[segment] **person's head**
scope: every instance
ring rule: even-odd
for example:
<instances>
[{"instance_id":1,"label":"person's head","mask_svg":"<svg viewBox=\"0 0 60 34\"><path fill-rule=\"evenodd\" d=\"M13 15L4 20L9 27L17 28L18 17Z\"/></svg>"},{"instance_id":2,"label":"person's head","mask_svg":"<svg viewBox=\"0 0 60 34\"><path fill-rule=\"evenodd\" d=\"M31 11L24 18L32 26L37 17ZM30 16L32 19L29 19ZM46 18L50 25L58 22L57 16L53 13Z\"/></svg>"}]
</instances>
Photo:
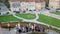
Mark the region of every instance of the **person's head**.
<instances>
[{"instance_id":1,"label":"person's head","mask_svg":"<svg viewBox=\"0 0 60 34\"><path fill-rule=\"evenodd\" d=\"M17 24L14 26L19 26Z\"/></svg>"},{"instance_id":2,"label":"person's head","mask_svg":"<svg viewBox=\"0 0 60 34\"><path fill-rule=\"evenodd\" d=\"M20 26L20 23L16 24L19 26Z\"/></svg>"},{"instance_id":3,"label":"person's head","mask_svg":"<svg viewBox=\"0 0 60 34\"><path fill-rule=\"evenodd\" d=\"M29 26L31 26L31 23L29 23Z\"/></svg>"},{"instance_id":4,"label":"person's head","mask_svg":"<svg viewBox=\"0 0 60 34\"><path fill-rule=\"evenodd\" d=\"M9 23L7 23L7 26L10 27L12 25Z\"/></svg>"}]
</instances>

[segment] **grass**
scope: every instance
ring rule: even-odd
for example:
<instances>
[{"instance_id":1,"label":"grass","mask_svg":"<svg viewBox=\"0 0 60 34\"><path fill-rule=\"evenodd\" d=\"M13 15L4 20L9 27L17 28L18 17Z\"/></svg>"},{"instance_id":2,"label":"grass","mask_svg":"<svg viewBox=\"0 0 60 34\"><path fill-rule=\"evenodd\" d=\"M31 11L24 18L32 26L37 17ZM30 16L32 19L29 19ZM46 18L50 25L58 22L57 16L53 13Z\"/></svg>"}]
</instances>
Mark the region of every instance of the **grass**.
<instances>
[{"instance_id":1,"label":"grass","mask_svg":"<svg viewBox=\"0 0 60 34\"><path fill-rule=\"evenodd\" d=\"M58 12L50 12L58 15L60 15L60 14L59 10Z\"/></svg>"},{"instance_id":2,"label":"grass","mask_svg":"<svg viewBox=\"0 0 60 34\"><path fill-rule=\"evenodd\" d=\"M52 17L46 16L42 14L40 14L39 17L38 21L43 22L47 24L55 26L60 28L60 20Z\"/></svg>"},{"instance_id":3,"label":"grass","mask_svg":"<svg viewBox=\"0 0 60 34\"><path fill-rule=\"evenodd\" d=\"M28 34L48 34L46 33L41 32L43 33L33 32Z\"/></svg>"},{"instance_id":4,"label":"grass","mask_svg":"<svg viewBox=\"0 0 60 34\"><path fill-rule=\"evenodd\" d=\"M16 18L12 15L2 15L4 16L0 16L0 22L5 22L14 21L18 21L20 20Z\"/></svg>"},{"instance_id":5,"label":"grass","mask_svg":"<svg viewBox=\"0 0 60 34\"><path fill-rule=\"evenodd\" d=\"M31 20L32 19L36 18L37 17L33 14L16 14L17 16L27 19Z\"/></svg>"}]
</instances>

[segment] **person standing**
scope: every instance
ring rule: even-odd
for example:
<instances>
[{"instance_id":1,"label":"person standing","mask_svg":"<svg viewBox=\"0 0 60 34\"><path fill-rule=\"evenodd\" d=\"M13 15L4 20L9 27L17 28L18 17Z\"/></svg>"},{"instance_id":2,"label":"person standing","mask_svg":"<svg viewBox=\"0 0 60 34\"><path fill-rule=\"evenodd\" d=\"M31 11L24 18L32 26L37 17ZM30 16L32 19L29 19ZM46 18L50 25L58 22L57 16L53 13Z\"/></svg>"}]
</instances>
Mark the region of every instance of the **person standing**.
<instances>
[{"instance_id":1,"label":"person standing","mask_svg":"<svg viewBox=\"0 0 60 34\"><path fill-rule=\"evenodd\" d=\"M33 33L34 29L34 26L33 25L31 27Z\"/></svg>"},{"instance_id":2,"label":"person standing","mask_svg":"<svg viewBox=\"0 0 60 34\"><path fill-rule=\"evenodd\" d=\"M22 32L21 28L20 23L18 23L15 28L16 30L16 34L18 34Z\"/></svg>"},{"instance_id":3,"label":"person standing","mask_svg":"<svg viewBox=\"0 0 60 34\"><path fill-rule=\"evenodd\" d=\"M26 31L25 27L22 27L22 32L25 33Z\"/></svg>"},{"instance_id":4,"label":"person standing","mask_svg":"<svg viewBox=\"0 0 60 34\"><path fill-rule=\"evenodd\" d=\"M21 33L22 32L21 27L19 22L18 24L18 32Z\"/></svg>"},{"instance_id":5,"label":"person standing","mask_svg":"<svg viewBox=\"0 0 60 34\"><path fill-rule=\"evenodd\" d=\"M2 24L0 22L0 34L4 33L2 31Z\"/></svg>"},{"instance_id":6,"label":"person standing","mask_svg":"<svg viewBox=\"0 0 60 34\"><path fill-rule=\"evenodd\" d=\"M28 32L28 26L24 27L26 28L26 32Z\"/></svg>"},{"instance_id":7,"label":"person standing","mask_svg":"<svg viewBox=\"0 0 60 34\"><path fill-rule=\"evenodd\" d=\"M10 25L11 27L10 23L7 23L7 26L10 32Z\"/></svg>"},{"instance_id":8,"label":"person standing","mask_svg":"<svg viewBox=\"0 0 60 34\"><path fill-rule=\"evenodd\" d=\"M42 32L45 32L45 28L43 26L42 28Z\"/></svg>"},{"instance_id":9,"label":"person standing","mask_svg":"<svg viewBox=\"0 0 60 34\"><path fill-rule=\"evenodd\" d=\"M2 24L0 22L0 28L2 28Z\"/></svg>"}]
</instances>

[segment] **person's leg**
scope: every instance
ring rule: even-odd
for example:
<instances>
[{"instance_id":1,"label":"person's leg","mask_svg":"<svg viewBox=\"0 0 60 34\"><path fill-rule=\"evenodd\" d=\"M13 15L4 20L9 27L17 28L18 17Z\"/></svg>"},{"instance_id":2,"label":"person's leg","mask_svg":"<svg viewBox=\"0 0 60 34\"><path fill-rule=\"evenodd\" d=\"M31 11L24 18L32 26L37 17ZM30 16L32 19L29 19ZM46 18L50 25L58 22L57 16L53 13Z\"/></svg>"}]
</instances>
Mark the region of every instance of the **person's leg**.
<instances>
[{"instance_id":1,"label":"person's leg","mask_svg":"<svg viewBox=\"0 0 60 34\"><path fill-rule=\"evenodd\" d=\"M10 31L10 27L8 27L9 32Z\"/></svg>"},{"instance_id":2,"label":"person's leg","mask_svg":"<svg viewBox=\"0 0 60 34\"><path fill-rule=\"evenodd\" d=\"M16 34L19 34L17 31Z\"/></svg>"},{"instance_id":3,"label":"person's leg","mask_svg":"<svg viewBox=\"0 0 60 34\"><path fill-rule=\"evenodd\" d=\"M19 29L19 33L23 32L21 31L23 30Z\"/></svg>"},{"instance_id":4,"label":"person's leg","mask_svg":"<svg viewBox=\"0 0 60 34\"><path fill-rule=\"evenodd\" d=\"M9 32L11 28L9 26Z\"/></svg>"},{"instance_id":5,"label":"person's leg","mask_svg":"<svg viewBox=\"0 0 60 34\"><path fill-rule=\"evenodd\" d=\"M19 32L20 31L16 30L16 34L19 34Z\"/></svg>"}]
</instances>

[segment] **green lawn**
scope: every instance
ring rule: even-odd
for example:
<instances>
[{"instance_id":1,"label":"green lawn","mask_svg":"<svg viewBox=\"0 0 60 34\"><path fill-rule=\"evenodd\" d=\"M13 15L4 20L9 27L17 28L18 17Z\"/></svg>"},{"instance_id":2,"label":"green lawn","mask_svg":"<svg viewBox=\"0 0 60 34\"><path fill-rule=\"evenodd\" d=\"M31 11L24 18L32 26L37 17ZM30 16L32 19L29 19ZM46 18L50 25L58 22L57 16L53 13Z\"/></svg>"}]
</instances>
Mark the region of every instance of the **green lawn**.
<instances>
[{"instance_id":1,"label":"green lawn","mask_svg":"<svg viewBox=\"0 0 60 34\"><path fill-rule=\"evenodd\" d=\"M58 15L60 15L60 12L50 12Z\"/></svg>"},{"instance_id":2,"label":"green lawn","mask_svg":"<svg viewBox=\"0 0 60 34\"><path fill-rule=\"evenodd\" d=\"M17 16L27 19L32 19L36 18L35 14L16 14Z\"/></svg>"},{"instance_id":3,"label":"green lawn","mask_svg":"<svg viewBox=\"0 0 60 34\"><path fill-rule=\"evenodd\" d=\"M41 32L37 33L39 32L33 32L28 34L46 34L48 33Z\"/></svg>"},{"instance_id":4,"label":"green lawn","mask_svg":"<svg viewBox=\"0 0 60 34\"><path fill-rule=\"evenodd\" d=\"M46 16L42 14L40 14L39 17L38 21L43 22L47 24L55 26L60 28L60 20L52 17Z\"/></svg>"},{"instance_id":5,"label":"green lawn","mask_svg":"<svg viewBox=\"0 0 60 34\"><path fill-rule=\"evenodd\" d=\"M14 21L18 21L20 20L16 18L12 15L2 15L4 16L0 16L0 22L5 22Z\"/></svg>"},{"instance_id":6,"label":"green lawn","mask_svg":"<svg viewBox=\"0 0 60 34\"><path fill-rule=\"evenodd\" d=\"M38 21L43 22L47 24L55 26L60 28L60 20L52 17L46 16L42 14L39 15L40 19L39 17ZM16 18L12 15L3 15L5 16L0 16L0 22L4 22L15 21L20 21L20 20ZM33 14L16 14L17 16L27 19L34 19L36 16Z\"/></svg>"}]
</instances>

